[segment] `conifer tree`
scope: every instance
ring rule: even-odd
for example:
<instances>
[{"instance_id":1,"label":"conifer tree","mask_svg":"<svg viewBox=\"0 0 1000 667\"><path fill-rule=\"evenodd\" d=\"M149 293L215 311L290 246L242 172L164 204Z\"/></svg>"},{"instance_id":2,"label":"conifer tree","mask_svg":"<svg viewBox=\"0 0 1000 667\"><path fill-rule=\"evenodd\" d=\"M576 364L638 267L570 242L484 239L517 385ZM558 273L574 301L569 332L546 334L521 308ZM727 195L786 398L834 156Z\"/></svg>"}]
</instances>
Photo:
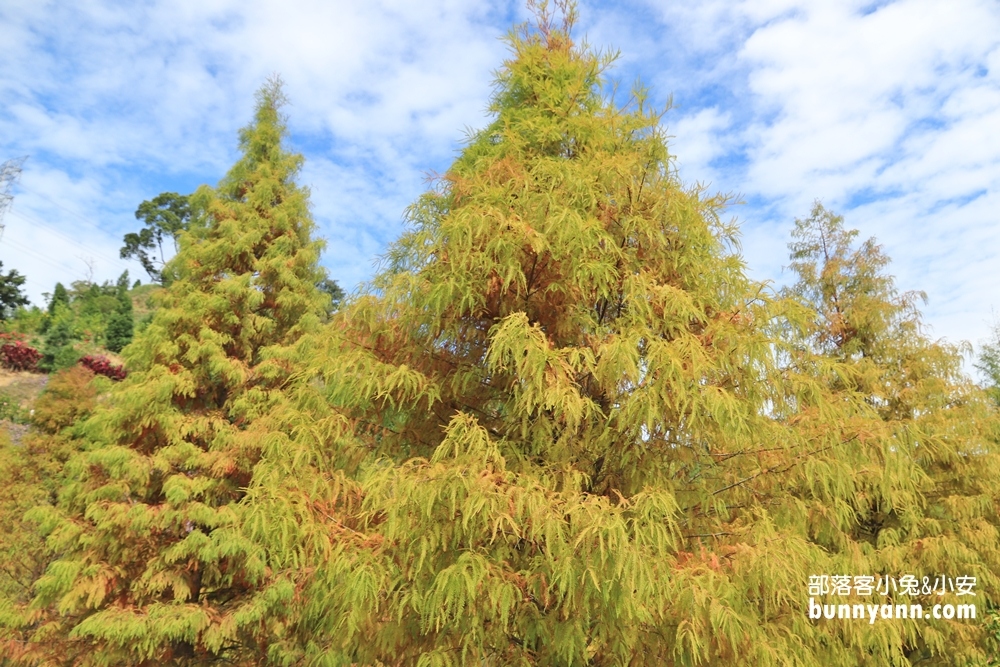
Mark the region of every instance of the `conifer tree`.
<instances>
[{"instance_id":1,"label":"conifer tree","mask_svg":"<svg viewBox=\"0 0 1000 667\"><path fill-rule=\"evenodd\" d=\"M791 381L773 352L788 347L773 333L779 316L801 327L804 309L773 302L745 274L735 248L735 226L720 220L724 200L679 183L658 120L640 88L624 109L603 96L604 72L613 59L573 45L569 33L575 9L563 5L564 26L555 25L549 6L541 4L536 25L510 34L511 57L499 72L491 125L475 135L443 178L409 210L411 229L388 253L386 270L305 347L312 350L314 374L298 388L299 413L274 441L275 467L249 490L257 509L247 527L269 553L294 543L300 601L279 652L286 660L334 664L491 665L891 664L875 647L899 642L866 627L839 628L809 622L805 608L809 574L842 571L854 554L834 558L811 532L804 500L786 493L788 486L823 486L820 476L865 429L864 406L841 408L820 379L801 372ZM823 510L841 512L847 471L841 470Z\"/></svg>"},{"instance_id":2,"label":"conifer tree","mask_svg":"<svg viewBox=\"0 0 1000 667\"><path fill-rule=\"evenodd\" d=\"M958 602L976 602L981 614L997 602L1000 560L996 546L1000 533L996 500L1000 495L1000 458L997 451L997 423L982 392L962 373L962 349L924 335L916 303L923 293L899 293L886 269L890 261L872 238L855 247L856 230L844 229L843 219L816 203L809 218L796 221L791 248L791 267L800 278L791 290L814 314L813 322L804 331L807 350L794 365L819 375L840 403L858 406L842 418L867 419L864 446L844 448L840 474L852 475L841 500L849 511L820 520L827 549L862 553L869 571L929 576L931 580L948 575L977 577L977 596ZM991 645L982 622L898 621L882 652L920 664L981 664ZM794 486L789 491L813 502L823 496ZM835 479L839 472L832 467L828 474Z\"/></svg>"},{"instance_id":3,"label":"conifer tree","mask_svg":"<svg viewBox=\"0 0 1000 667\"><path fill-rule=\"evenodd\" d=\"M74 343L79 337L74 326L74 316L69 306L59 304L50 317L50 323L45 336L39 368L47 372L51 372L70 367L79 359L80 355L74 347Z\"/></svg>"},{"instance_id":4,"label":"conifer tree","mask_svg":"<svg viewBox=\"0 0 1000 667\"><path fill-rule=\"evenodd\" d=\"M120 352L132 339L134 331L133 305L128 290L128 274L126 270L117 281L116 290L116 297L118 301L118 306L108 323L105 335L107 348L113 352Z\"/></svg>"},{"instance_id":5,"label":"conifer tree","mask_svg":"<svg viewBox=\"0 0 1000 667\"><path fill-rule=\"evenodd\" d=\"M280 397L294 368L285 351L323 315L324 301L315 286L322 276L316 265L321 244L313 240L307 192L293 182L303 159L284 150L285 122L279 111L284 101L279 80L272 80L260 90L253 122L239 133L242 156L215 190L202 187L196 195L207 214L197 227L180 237L180 250L165 270L173 277L151 322L124 352L130 373L114 387L108 400L83 426L90 444L66 466L70 480L62 491L59 508L42 522L56 560L35 586L35 622L29 657L51 664L100 665L262 663L284 603L263 587L269 571L258 549L241 537L239 507L268 435L260 420Z\"/></svg>"},{"instance_id":6,"label":"conifer tree","mask_svg":"<svg viewBox=\"0 0 1000 667\"><path fill-rule=\"evenodd\" d=\"M998 464L980 400L956 374L950 351L913 336L911 312L893 294L874 246L847 270L816 264L827 283L847 283L858 299L824 330L829 284L803 285L800 295L774 301L746 276L734 248L735 227L720 220L724 200L678 182L656 114L639 88L625 109L602 96L603 72L612 59L575 46L569 36L575 8L559 4L566 23L556 27L548 4L536 5L538 25L511 33L512 58L499 70L491 124L473 137L449 171L410 209L411 230L388 252L386 269L319 334L302 343L314 369L297 389L297 410L285 409L286 424L272 441L269 474L254 478L247 529L269 553L285 553L284 570L302 592L274 654L291 663L427 665L890 665L984 660L989 646L981 625L952 621L818 622L806 616L811 574L978 575L982 602L994 599L997 570L991 477ZM915 351L921 391L911 398L901 376L891 399L854 380L894 370L887 357L870 370L852 369L861 356L902 344L886 338L886 324Z\"/></svg>"},{"instance_id":7,"label":"conifer tree","mask_svg":"<svg viewBox=\"0 0 1000 667\"><path fill-rule=\"evenodd\" d=\"M1000 320L992 326L990 340L983 344L974 367L982 374L987 392L995 406L1000 407Z\"/></svg>"},{"instance_id":8,"label":"conifer tree","mask_svg":"<svg viewBox=\"0 0 1000 667\"><path fill-rule=\"evenodd\" d=\"M59 282L57 282L51 299L48 305L48 311L50 315L55 315L57 308L61 305L67 307L69 306L69 297L68 292L63 284Z\"/></svg>"},{"instance_id":9,"label":"conifer tree","mask_svg":"<svg viewBox=\"0 0 1000 667\"><path fill-rule=\"evenodd\" d=\"M45 544L30 514L56 502L64 464L73 453L79 451L79 425L95 406L98 390L93 373L78 365L53 374L41 395L33 403L31 413L32 430L17 444L2 441L6 433L0 432L0 655L11 660L24 654L31 625L26 607L32 596L32 583L41 575L50 559L45 552Z\"/></svg>"}]
</instances>

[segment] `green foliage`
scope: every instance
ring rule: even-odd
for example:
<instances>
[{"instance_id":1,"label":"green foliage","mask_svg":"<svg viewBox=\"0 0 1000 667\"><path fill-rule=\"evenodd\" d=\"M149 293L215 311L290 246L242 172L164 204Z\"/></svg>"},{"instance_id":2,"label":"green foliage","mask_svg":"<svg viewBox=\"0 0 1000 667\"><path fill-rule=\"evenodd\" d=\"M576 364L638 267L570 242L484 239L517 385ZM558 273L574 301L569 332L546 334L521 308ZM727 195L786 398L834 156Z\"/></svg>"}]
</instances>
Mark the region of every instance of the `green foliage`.
<instances>
[{"instance_id":1,"label":"green foliage","mask_svg":"<svg viewBox=\"0 0 1000 667\"><path fill-rule=\"evenodd\" d=\"M46 537L45 572L14 577L31 583L33 599L12 594L0 612L17 659L30 664L530 665L534 666L689 665L983 665L996 656L1000 571L998 413L961 371L961 350L923 336L915 293L898 293L881 247L844 228L843 219L819 206L795 226L790 251L797 282L777 296L747 277L738 253L737 228L722 220L727 199L680 183L659 120L639 87L623 107L604 94L612 58L572 43L573 3L556 3L562 25L545 2L534 5L537 24L510 33L511 56L498 73L489 127L472 135L454 164L408 211L409 229L386 255L385 270L334 313L311 232L307 192L293 183L302 158L284 151L281 85L273 80L260 91L254 121L239 134L242 157L215 189L202 187L187 201L197 214L165 267L152 318L123 352L130 374L120 383L67 372L38 402L33 420L57 462L58 500L30 513ZM983 623L940 619L812 620L806 615L811 575L974 576ZM124 307L125 275L112 293L87 283L52 311L53 350L74 322ZM965 600L920 595L922 605ZM882 604L879 596L849 601Z\"/></svg>"},{"instance_id":2,"label":"green foliage","mask_svg":"<svg viewBox=\"0 0 1000 667\"><path fill-rule=\"evenodd\" d=\"M116 293L117 305L114 313L108 322L105 334L105 346L113 352L119 352L132 340L134 332L134 321L132 300L128 290L128 273L126 270L118 280Z\"/></svg>"},{"instance_id":3,"label":"green foliage","mask_svg":"<svg viewBox=\"0 0 1000 667\"><path fill-rule=\"evenodd\" d=\"M270 435L267 416L280 403L296 367L289 348L319 323L325 300L315 287L322 276L317 264L321 244L312 240L307 192L293 183L303 159L281 148L286 126L278 111L284 100L279 83L273 80L260 91L254 122L240 133L241 158L216 189L201 188L194 197L207 215L197 229L180 237L180 250L167 268L174 280L160 294L152 321L123 352L130 372L82 426L85 450L70 460L58 510L39 516L55 558L35 587L31 658L56 664L201 664L213 661L260 665L270 638L279 633L288 602L283 582L274 579L261 550L240 533L241 502Z\"/></svg>"},{"instance_id":4,"label":"green foliage","mask_svg":"<svg viewBox=\"0 0 1000 667\"><path fill-rule=\"evenodd\" d=\"M35 526L24 517L29 510L48 501L48 490L38 460L40 452L36 448L12 444L4 428L0 425L0 642L10 641L18 635L9 626L18 626L21 620L16 608L23 607L30 599L31 586L44 569L45 560L41 541Z\"/></svg>"},{"instance_id":5,"label":"green foliage","mask_svg":"<svg viewBox=\"0 0 1000 667\"><path fill-rule=\"evenodd\" d=\"M69 307L69 294L65 287L62 283L57 282L55 286L51 299L48 305L48 311L50 315L54 315L60 306Z\"/></svg>"},{"instance_id":6,"label":"green foliage","mask_svg":"<svg viewBox=\"0 0 1000 667\"><path fill-rule=\"evenodd\" d=\"M106 332L106 346L110 351L118 353L132 340L134 329L134 324L133 317L130 311L128 312L117 311L109 320Z\"/></svg>"},{"instance_id":7,"label":"green foliage","mask_svg":"<svg viewBox=\"0 0 1000 667\"><path fill-rule=\"evenodd\" d=\"M67 307L59 307L52 316L52 323L49 327L45 337L41 360L37 366L45 372L54 372L74 365L81 355L74 347L74 342L80 338L75 329L72 311Z\"/></svg>"},{"instance_id":8,"label":"green foliage","mask_svg":"<svg viewBox=\"0 0 1000 667\"><path fill-rule=\"evenodd\" d=\"M93 411L96 404L98 387L93 381L95 374L81 366L73 366L53 374L46 386L45 390L34 403L31 418L32 423L40 431L49 435L57 435L74 426Z\"/></svg>"},{"instance_id":9,"label":"green foliage","mask_svg":"<svg viewBox=\"0 0 1000 667\"><path fill-rule=\"evenodd\" d=\"M997 603L1000 559L994 546L1000 531L995 499L1000 496L1000 461L997 454L997 424L982 395L961 372L963 349L927 339L921 332L916 293L898 294L892 278L883 272L889 260L871 238L856 249L851 245L858 232L844 230L841 219L817 204L808 220L797 220L792 251L793 266L800 278L793 290L816 316L798 339L812 350L799 350L789 368L823 377L833 398L858 401L868 411L862 448L847 448L839 462L840 474L829 479L850 479L849 494L840 499L851 509L840 522L826 520L814 528L826 548L844 552L861 547L871 571L884 572L902 568L915 572L962 571L977 577L977 605L984 610ZM911 629L900 623L895 649L911 663L942 664L951 659L981 664L994 640L982 626L930 625ZM831 492L790 488L791 492L820 501Z\"/></svg>"},{"instance_id":10,"label":"green foliage","mask_svg":"<svg viewBox=\"0 0 1000 667\"><path fill-rule=\"evenodd\" d=\"M126 270L115 283L107 282L99 284L88 281L75 281L69 290L58 282L51 298L47 315L39 313L35 319L42 318L40 325L32 327L26 322L17 328L45 334L48 356L43 367L49 370L66 367L74 363L85 352L97 352L101 346L117 354L131 341L135 327L135 316L132 296L149 291L143 287L129 291L128 274Z\"/></svg>"},{"instance_id":11,"label":"green foliage","mask_svg":"<svg viewBox=\"0 0 1000 667\"><path fill-rule=\"evenodd\" d=\"M22 289L26 279L15 270L10 270L5 274L0 270L0 321L6 320L19 308L28 305L29 301L27 297L23 294ZM0 262L0 269L2 269L2 262Z\"/></svg>"},{"instance_id":12,"label":"green foliage","mask_svg":"<svg viewBox=\"0 0 1000 667\"><path fill-rule=\"evenodd\" d=\"M318 290L329 298L329 304L327 308L327 314L330 315L334 312L339 309L345 296L344 292L337 282L331 279L324 277L317 285Z\"/></svg>"},{"instance_id":13,"label":"green foliage","mask_svg":"<svg viewBox=\"0 0 1000 667\"><path fill-rule=\"evenodd\" d=\"M8 420L17 423L26 423L28 416L27 411L22 407L16 399L10 396L5 392L0 389L0 420Z\"/></svg>"},{"instance_id":14,"label":"green foliage","mask_svg":"<svg viewBox=\"0 0 1000 667\"><path fill-rule=\"evenodd\" d=\"M18 308L14 313L12 317L4 323L3 329L10 332L32 335L42 333L47 319L47 312L36 306Z\"/></svg>"},{"instance_id":15,"label":"green foliage","mask_svg":"<svg viewBox=\"0 0 1000 667\"><path fill-rule=\"evenodd\" d=\"M961 377L955 351L922 338L912 297L896 293L874 242L855 250L837 217L820 210L797 227L792 259L803 280L777 300L746 276L735 248L735 228L721 221L724 200L678 182L659 122L640 88L623 109L601 95L610 58L577 48L541 5L538 26L511 35L512 57L499 72L489 128L475 134L449 171L410 209L411 230L388 252L387 270L300 349L312 368L298 388L296 404L283 409L262 466L250 482L246 529L302 594L272 655L284 663L432 665L885 665L983 662L991 648L981 625L939 621L811 622L806 615L810 574L967 574L978 577L979 602L997 599L997 428L979 393Z\"/></svg>"},{"instance_id":16,"label":"green foliage","mask_svg":"<svg viewBox=\"0 0 1000 667\"><path fill-rule=\"evenodd\" d=\"M124 244L120 251L121 258L138 260L154 282L163 282L162 269L166 262L163 246L165 240L169 238L173 240L175 253L180 234L188 229L193 218L198 216L198 210L192 206L191 195L181 195L171 192L164 192L150 200L142 202L135 212L136 219L142 221L146 224L139 232L126 234L123 239Z\"/></svg>"},{"instance_id":17,"label":"green foliage","mask_svg":"<svg viewBox=\"0 0 1000 667\"><path fill-rule=\"evenodd\" d=\"M982 345L979 355L974 365L977 370L982 374L986 389L994 405L1000 408L1000 322L995 322L991 334L991 339Z\"/></svg>"},{"instance_id":18,"label":"green foliage","mask_svg":"<svg viewBox=\"0 0 1000 667\"><path fill-rule=\"evenodd\" d=\"M4 647L3 656L17 664L29 653L34 616L28 605L32 596L31 586L44 572L51 559L46 552L44 538L34 517L51 510L60 489L66 485L63 477L64 463L79 449L78 426L96 405L98 386L89 370L76 366L54 374L50 379L45 390L32 406L31 420L35 428L17 446L3 440L0 431L0 565L0 641Z\"/></svg>"}]
</instances>

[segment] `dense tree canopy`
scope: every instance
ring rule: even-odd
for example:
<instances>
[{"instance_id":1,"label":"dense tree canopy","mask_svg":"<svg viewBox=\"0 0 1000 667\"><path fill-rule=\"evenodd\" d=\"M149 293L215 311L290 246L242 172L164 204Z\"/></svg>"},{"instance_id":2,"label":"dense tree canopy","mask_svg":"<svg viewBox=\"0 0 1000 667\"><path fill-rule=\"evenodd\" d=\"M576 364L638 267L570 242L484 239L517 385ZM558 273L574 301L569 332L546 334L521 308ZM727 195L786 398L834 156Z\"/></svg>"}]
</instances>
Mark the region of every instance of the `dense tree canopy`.
<instances>
[{"instance_id":1,"label":"dense tree canopy","mask_svg":"<svg viewBox=\"0 0 1000 667\"><path fill-rule=\"evenodd\" d=\"M197 210L192 208L192 201L190 195L182 195L172 192L164 192L149 200L142 202L135 212L136 219L144 222L145 226L138 232L127 233L123 239L124 244L120 251L121 258L137 259L154 282L163 281L162 269L167 260L164 250L164 242L169 238L173 243L175 253L180 234L188 229Z\"/></svg>"},{"instance_id":2,"label":"dense tree canopy","mask_svg":"<svg viewBox=\"0 0 1000 667\"><path fill-rule=\"evenodd\" d=\"M272 80L259 93L254 121L239 134L242 157L215 189L201 188L188 202L201 212L183 232L153 319L122 351L130 373L122 383L86 384L94 398L81 407L54 396L36 426L60 454L25 469L0 465L10 484L59 486L31 516L47 543L6 585L0 615L10 658L24 664L129 665L643 666L680 665L812 666L987 665L997 656L1000 561L1000 423L995 405L962 372L960 350L922 333L917 294L897 291L885 253L819 204L791 232L792 285L778 293L748 277L739 254L737 227L723 218L727 199L680 182L656 111L638 86L622 107L606 93L612 56L593 52L571 40L574 5L533 3L537 22L509 34L510 57L498 71L489 126L471 136L454 163L408 211L408 231L390 248L378 277L347 299L318 266L306 191L294 183L302 158L285 150L281 86ZM819 590L822 577L923 580L915 592ZM973 600L926 583L939 578L975 577ZM867 608L922 604L928 617L868 617ZM929 617L932 605L972 603L977 619ZM863 619L816 618L812 607L863 605ZM3 526L25 527L18 498L0 495ZM59 318L76 299L53 306L53 338L66 332ZM123 311L124 276L108 306Z\"/></svg>"},{"instance_id":3,"label":"dense tree canopy","mask_svg":"<svg viewBox=\"0 0 1000 667\"><path fill-rule=\"evenodd\" d=\"M113 352L120 352L132 339L134 332L134 321L132 300L128 292L129 286L128 272L126 270L119 278L116 284L116 290L115 297L117 301L116 307L108 322L105 336L107 348Z\"/></svg>"},{"instance_id":4,"label":"dense tree canopy","mask_svg":"<svg viewBox=\"0 0 1000 667\"><path fill-rule=\"evenodd\" d=\"M956 353L921 337L909 299L896 296L876 245L851 249L853 235L821 211L799 226L792 259L802 281L781 300L747 278L733 247L735 229L720 220L723 201L678 182L658 121L639 89L624 110L602 96L602 73L611 60L579 48L541 9L540 26L511 35L512 57L499 72L492 125L475 135L447 174L409 211L412 228L389 252L386 269L310 346L315 377L303 390L304 412L289 421L284 449L311 462L287 461L283 483L270 476L250 491L263 520L255 535L275 553L296 545L294 562L310 562L294 657L336 664L659 665L669 664L850 665L983 661L990 639L982 624L954 621L814 622L805 615L810 575L977 575L981 605L996 598L997 463L991 413L960 372Z\"/></svg>"}]
</instances>

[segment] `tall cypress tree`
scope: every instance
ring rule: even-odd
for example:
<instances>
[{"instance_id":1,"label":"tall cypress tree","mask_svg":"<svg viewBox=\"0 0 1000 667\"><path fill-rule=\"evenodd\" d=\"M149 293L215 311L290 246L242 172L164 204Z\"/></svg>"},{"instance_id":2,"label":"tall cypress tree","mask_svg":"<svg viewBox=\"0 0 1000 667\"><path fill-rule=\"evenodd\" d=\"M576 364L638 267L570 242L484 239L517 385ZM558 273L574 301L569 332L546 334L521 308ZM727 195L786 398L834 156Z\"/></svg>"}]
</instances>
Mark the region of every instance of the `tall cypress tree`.
<instances>
[{"instance_id":1,"label":"tall cypress tree","mask_svg":"<svg viewBox=\"0 0 1000 667\"><path fill-rule=\"evenodd\" d=\"M721 221L723 200L679 183L658 120L640 88L625 109L603 96L603 72L612 60L572 44L570 4L559 27L542 2L537 25L511 34L512 57L500 69L489 127L474 135L452 167L409 211L411 230L389 250L386 269L306 345L313 362L274 448L269 475L254 478L251 535L271 553L292 554L280 565L301 593L276 653L289 662L415 665L880 665L985 658L984 626L962 621L817 621L807 615L811 575L978 575L983 602L995 599L995 565L990 476L998 463L979 399L954 376L953 358L915 338L888 289L878 258L843 275L858 296L855 323L867 345L927 350L919 400L906 409L892 401L910 400L902 377L891 400L853 384L857 351L832 352L843 329L819 330L827 305L793 295L775 300L747 277L733 246L736 228ZM868 596L850 603L914 602ZM889 379L893 365L884 357L876 371ZM889 339L879 321L901 323Z\"/></svg>"},{"instance_id":2,"label":"tall cypress tree","mask_svg":"<svg viewBox=\"0 0 1000 667\"><path fill-rule=\"evenodd\" d=\"M564 7L565 25L557 26L543 3L535 26L510 34L511 57L499 72L491 125L475 135L443 178L408 212L412 228L388 253L386 270L313 341L315 376L300 388L301 415L283 450L311 454L286 463L287 475L253 487L254 497L277 508L253 533L274 552L288 533L301 545L301 601L286 646L290 659L328 660L331 664L508 665L810 664L851 654L837 645L835 630L812 625L803 613L809 574L835 570L824 549L810 540L785 486L808 459L832 459L851 424L812 437L790 418L809 399L832 413L820 383L806 376L792 387L775 361L772 322L779 310L746 275L734 248L736 227L720 219L725 200L679 183L655 111L639 88L625 109L603 96L603 73L613 59L575 46L569 35L574 9Z\"/></svg>"},{"instance_id":3,"label":"tall cypress tree","mask_svg":"<svg viewBox=\"0 0 1000 667\"><path fill-rule=\"evenodd\" d=\"M173 278L149 327L125 350L130 376L113 390L109 402L84 425L92 444L69 464L72 481L62 494L59 512L46 519L49 543L59 557L36 584L38 625L34 655L57 664L200 664L216 660L255 665L264 657L273 623L264 609L281 609L279 602L261 595L268 571L260 555L241 536L238 505L251 479L267 436L258 419L279 399L294 368L285 351L323 315L324 299L317 290L320 243L313 240L307 191L293 182L303 158L284 150L285 122L279 111L285 100L277 79L260 89L253 122L239 133L242 156L215 190L203 187L196 195L207 214L197 228L182 236L178 254L166 269Z\"/></svg>"}]
</instances>

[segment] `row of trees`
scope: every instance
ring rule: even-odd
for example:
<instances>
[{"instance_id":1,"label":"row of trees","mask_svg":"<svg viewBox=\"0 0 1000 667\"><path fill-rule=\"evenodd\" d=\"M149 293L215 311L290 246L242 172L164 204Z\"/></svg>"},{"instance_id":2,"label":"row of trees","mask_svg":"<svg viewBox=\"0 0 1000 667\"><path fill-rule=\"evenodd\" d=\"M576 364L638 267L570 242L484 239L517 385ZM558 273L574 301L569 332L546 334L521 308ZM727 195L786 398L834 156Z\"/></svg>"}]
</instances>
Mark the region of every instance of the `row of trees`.
<instances>
[{"instance_id":1,"label":"row of trees","mask_svg":"<svg viewBox=\"0 0 1000 667\"><path fill-rule=\"evenodd\" d=\"M72 366L86 353L104 349L119 353L132 339L135 327L133 304L134 291L130 290L127 270L113 283L98 284L88 281L75 281L68 290L62 283L56 283L46 310L20 308L7 323L12 331L25 336L40 345L42 354L38 370L50 372Z\"/></svg>"},{"instance_id":2,"label":"row of trees","mask_svg":"<svg viewBox=\"0 0 1000 667\"><path fill-rule=\"evenodd\" d=\"M640 89L624 109L601 96L608 59L571 42L572 5L558 27L543 3L536 26L510 34L511 57L499 71L490 126L473 136L452 167L409 211L410 229L391 248L380 274L332 316L305 190L294 183L303 159L283 149L282 88L273 80L258 95L254 121L239 134L242 156L218 186L191 195L199 209L162 272L171 276L151 322L124 351L129 377L54 396L38 421L38 444L19 453L18 478L3 488L33 488L37 504L12 537L3 545L9 555L41 534L0 611L7 660L22 664L629 665L811 665L990 664L998 651L992 608L1000 599L1000 431L996 408L962 372L960 351L921 334L916 294L897 293L879 245L856 242L841 218L818 206L794 227L791 259L798 281L780 295L749 279L734 247L737 229L722 219L724 200L678 182L659 123ZM810 620L806 612L810 575L974 576L978 619ZM892 594L848 600L873 604L965 602L954 594ZM81 380L64 374L56 389Z\"/></svg>"}]
</instances>

